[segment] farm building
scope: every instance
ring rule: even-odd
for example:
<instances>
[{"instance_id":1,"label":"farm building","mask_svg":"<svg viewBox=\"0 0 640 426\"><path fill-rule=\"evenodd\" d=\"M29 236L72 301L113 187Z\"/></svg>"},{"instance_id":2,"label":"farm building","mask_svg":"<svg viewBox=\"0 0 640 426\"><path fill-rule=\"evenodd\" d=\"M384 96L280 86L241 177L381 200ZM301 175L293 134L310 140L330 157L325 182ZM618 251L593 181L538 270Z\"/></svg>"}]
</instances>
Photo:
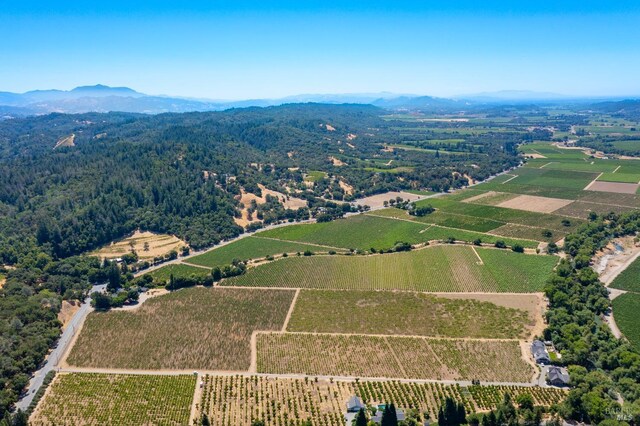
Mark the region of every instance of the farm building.
<instances>
[{"instance_id":1,"label":"farm building","mask_svg":"<svg viewBox=\"0 0 640 426\"><path fill-rule=\"evenodd\" d=\"M550 364L550 357L545 344L539 340L535 340L531 346L531 351L533 356L536 363L541 364Z\"/></svg>"},{"instance_id":2,"label":"farm building","mask_svg":"<svg viewBox=\"0 0 640 426\"><path fill-rule=\"evenodd\" d=\"M356 416L360 409L365 409L366 411L366 406L358 396L352 395L348 400L346 404L347 411L344 417L346 426L352 425L352 424Z\"/></svg>"},{"instance_id":3,"label":"farm building","mask_svg":"<svg viewBox=\"0 0 640 426\"><path fill-rule=\"evenodd\" d=\"M569 385L570 378L568 374L566 369L560 367L554 366L550 366L547 376L547 381L550 385L562 387Z\"/></svg>"},{"instance_id":4,"label":"farm building","mask_svg":"<svg viewBox=\"0 0 640 426\"><path fill-rule=\"evenodd\" d=\"M366 407L358 396L354 395L352 395L349 399L346 404L347 408L347 412L357 413L361 408L366 410Z\"/></svg>"}]
</instances>

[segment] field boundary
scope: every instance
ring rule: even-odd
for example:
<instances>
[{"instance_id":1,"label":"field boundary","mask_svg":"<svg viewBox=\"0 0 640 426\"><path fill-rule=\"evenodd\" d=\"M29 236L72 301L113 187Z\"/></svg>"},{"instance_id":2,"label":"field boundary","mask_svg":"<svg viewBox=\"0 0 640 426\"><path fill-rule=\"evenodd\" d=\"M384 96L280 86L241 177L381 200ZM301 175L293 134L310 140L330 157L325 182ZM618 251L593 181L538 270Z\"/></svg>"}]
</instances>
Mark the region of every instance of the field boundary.
<instances>
[{"instance_id":1,"label":"field boundary","mask_svg":"<svg viewBox=\"0 0 640 426\"><path fill-rule=\"evenodd\" d=\"M274 373L263 373L243 371L199 370L199 374L212 376L229 377L237 376L246 377L258 377L292 379L317 378L320 380L331 380L347 382L371 381L372 382L385 382L394 381L402 383L412 383L423 384L430 383L449 384L453 385L458 384L465 387L474 385L471 381L461 380L415 379L411 378L400 378L364 376L363 377L332 375L311 375L291 373L282 374ZM61 374L82 373L107 374L114 375L161 375L165 376L188 375L193 375L193 370L131 370L109 369L87 369L70 367L60 370ZM539 384L532 382L498 382L482 381L481 386L504 386L529 387L537 387Z\"/></svg>"},{"instance_id":2,"label":"field boundary","mask_svg":"<svg viewBox=\"0 0 640 426\"><path fill-rule=\"evenodd\" d=\"M503 184L503 185L516 178L520 176L518 175L514 175L505 173L505 175L509 176L513 176L512 177L508 179L501 183Z\"/></svg>"},{"instance_id":3,"label":"field boundary","mask_svg":"<svg viewBox=\"0 0 640 426\"><path fill-rule=\"evenodd\" d=\"M282 327L280 332L286 332L287 327L293 312L299 295L301 290L300 288L297 288L286 316Z\"/></svg>"},{"instance_id":4,"label":"field boundary","mask_svg":"<svg viewBox=\"0 0 640 426\"><path fill-rule=\"evenodd\" d=\"M590 190L589 189L590 187L595 184L598 180L604 173L605 172L600 172L597 177L590 182L583 190L584 191Z\"/></svg>"},{"instance_id":5,"label":"field boundary","mask_svg":"<svg viewBox=\"0 0 640 426\"><path fill-rule=\"evenodd\" d=\"M416 335L392 334L377 334L355 333L320 332L295 331L280 332L282 331L256 331L256 334L280 334L303 335L336 336L342 336L346 337L355 336L381 338L409 338L429 340L465 341L470 341L474 342L478 341L487 342L520 342L524 339L504 338L483 338L461 337L448 337Z\"/></svg>"},{"instance_id":6,"label":"field boundary","mask_svg":"<svg viewBox=\"0 0 640 426\"><path fill-rule=\"evenodd\" d=\"M484 263L482 259L476 250L477 249L473 246L471 246L472 250L478 259L478 262L475 263L480 266L484 266Z\"/></svg>"},{"instance_id":7,"label":"field boundary","mask_svg":"<svg viewBox=\"0 0 640 426\"><path fill-rule=\"evenodd\" d=\"M202 374L198 373L196 376L196 380L194 392L192 399L190 414L189 419L189 425L195 424L195 423L199 416L200 408L200 402L202 397L203 389L199 387L202 380Z\"/></svg>"}]
</instances>

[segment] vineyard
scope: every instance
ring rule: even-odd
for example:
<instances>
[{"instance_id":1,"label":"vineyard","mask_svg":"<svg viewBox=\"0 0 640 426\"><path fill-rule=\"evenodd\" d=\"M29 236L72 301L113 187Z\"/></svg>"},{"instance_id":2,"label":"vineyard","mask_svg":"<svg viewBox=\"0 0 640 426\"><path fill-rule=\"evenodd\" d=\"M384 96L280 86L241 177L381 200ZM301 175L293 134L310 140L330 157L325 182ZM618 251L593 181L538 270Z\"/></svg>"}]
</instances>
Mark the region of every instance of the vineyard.
<instances>
[{"instance_id":1,"label":"vineyard","mask_svg":"<svg viewBox=\"0 0 640 426\"><path fill-rule=\"evenodd\" d=\"M612 303L616 323L623 334L636 349L640 350L640 317L638 314L638 308L640 305L640 294L636 293L626 293L615 298Z\"/></svg>"},{"instance_id":2,"label":"vineyard","mask_svg":"<svg viewBox=\"0 0 640 426\"><path fill-rule=\"evenodd\" d=\"M491 338L523 338L528 336L535 321L526 311L498 306L492 303L468 299L448 299L422 293L375 291L303 290L298 297L292 316L288 324L288 331L299 331L331 333L418 335L429 336Z\"/></svg>"},{"instance_id":3,"label":"vineyard","mask_svg":"<svg viewBox=\"0 0 640 426\"><path fill-rule=\"evenodd\" d=\"M387 249L393 247L399 240L413 244L429 240L419 232L427 228L425 224L393 220L365 215L356 215L351 217L330 222L294 225L271 230L260 233L260 236L293 241L345 248L368 250L372 247L378 249Z\"/></svg>"},{"instance_id":4,"label":"vineyard","mask_svg":"<svg viewBox=\"0 0 640 426\"><path fill-rule=\"evenodd\" d=\"M328 248L315 245L276 240L251 236L209 251L205 253L188 259L188 263L204 266L211 268L231 264L234 259L245 260L263 258L270 255L280 255L283 253L292 253L303 252L307 250L314 252L328 252Z\"/></svg>"},{"instance_id":5,"label":"vineyard","mask_svg":"<svg viewBox=\"0 0 640 426\"><path fill-rule=\"evenodd\" d=\"M638 278L640 275L640 258L635 259L629 266L616 277L611 284L611 287L614 288L623 290L636 292L640 292L640 281Z\"/></svg>"},{"instance_id":6,"label":"vineyard","mask_svg":"<svg viewBox=\"0 0 640 426\"><path fill-rule=\"evenodd\" d=\"M225 426L249 424L254 420L263 420L267 425L281 426L298 425L309 419L314 425L344 426L345 403L351 395L358 395L366 404L374 406L381 403L392 402L402 409L417 409L420 413L428 412L432 420L436 418L439 407L448 396L464 404L468 412L485 411L494 408L507 392L515 398L518 394L527 393L533 396L536 405L548 406L563 400L564 391L551 388L491 386L479 386L465 387L435 383L403 383L396 381L345 381L316 379L312 377L304 379L295 379L236 376L205 376L203 394L200 404L202 411L209 417L211 424Z\"/></svg>"},{"instance_id":7,"label":"vineyard","mask_svg":"<svg viewBox=\"0 0 640 426\"><path fill-rule=\"evenodd\" d=\"M277 334L270 333L257 335L257 372L282 374L289 373L337 376L403 378L445 380L468 380L477 379L490 382L530 382L534 374L533 367L523 359L519 341L512 340L461 340L349 335L293 333Z\"/></svg>"},{"instance_id":8,"label":"vineyard","mask_svg":"<svg viewBox=\"0 0 640 426\"><path fill-rule=\"evenodd\" d=\"M441 198L427 200L416 203L418 205L425 205L429 204L440 211L453 215L458 215L475 218L489 219L504 224L509 223L550 229L554 230L571 231L584 221L576 219L572 220L569 226L562 222L567 218L554 214L527 211L489 205L478 204L483 202L482 198L474 202L457 201L447 197L439 197ZM428 215L421 220L428 220ZM478 188L484 188L484 186L489 184L484 184ZM518 177L511 182L518 181Z\"/></svg>"},{"instance_id":9,"label":"vineyard","mask_svg":"<svg viewBox=\"0 0 640 426\"><path fill-rule=\"evenodd\" d=\"M519 254L507 251L450 245L446 246L435 246L409 252L367 256L319 256L287 258L253 268L244 275L225 280L222 285L334 289L387 289L452 292L540 292L558 259L553 256Z\"/></svg>"},{"instance_id":10,"label":"vineyard","mask_svg":"<svg viewBox=\"0 0 640 426\"><path fill-rule=\"evenodd\" d=\"M206 277L211 271L206 269L185 264L169 264L149 273L155 281L169 282L171 274L175 277L187 277L192 276L200 278Z\"/></svg>"},{"instance_id":11,"label":"vineyard","mask_svg":"<svg viewBox=\"0 0 640 426\"><path fill-rule=\"evenodd\" d=\"M254 330L279 330L282 326L294 295L294 291L278 290L208 288L191 288L181 290L146 301L136 311L115 311L104 313L94 312L88 316L78 339L66 361L71 365L88 367L143 369L194 369L247 370L250 362L250 336Z\"/></svg>"},{"instance_id":12,"label":"vineyard","mask_svg":"<svg viewBox=\"0 0 640 426\"><path fill-rule=\"evenodd\" d=\"M60 425L183 425L188 424L196 380L195 376L123 375L116 375L81 373L57 374L44 399L40 403L30 419L30 426Z\"/></svg>"}]
</instances>

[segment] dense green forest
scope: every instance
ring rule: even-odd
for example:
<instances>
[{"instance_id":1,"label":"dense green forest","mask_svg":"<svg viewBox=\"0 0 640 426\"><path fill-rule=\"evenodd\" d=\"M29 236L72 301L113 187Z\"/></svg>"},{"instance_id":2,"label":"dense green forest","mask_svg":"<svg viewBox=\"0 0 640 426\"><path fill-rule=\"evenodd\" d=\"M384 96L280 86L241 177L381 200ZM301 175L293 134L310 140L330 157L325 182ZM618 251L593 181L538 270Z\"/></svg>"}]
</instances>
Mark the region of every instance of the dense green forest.
<instances>
[{"instance_id":1,"label":"dense green forest","mask_svg":"<svg viewBox=\"0 0 640 426\"><path fill-rule=\"evenodd\" d=\"M0 236L0 262L13 265L34 242L56 257L74 255L99 246L138 228L178 235L195 248L208 246L243 232L232 220L238 215L239 203L234 198L242 189L259 194L258 185L306 199L343 200L395 189L426 189L445 190L465 185L467 181L463 174L479 180L519 163L514 147L524 139L523 132L502 133L497 137L485 137L460 148L464 155L441 155L431 152L402 151L384 152L384 144L401 143L407 139L398 128L408 124L380 119L381 110L370 106L333 106L312 104L235 110L216 113L169 114L150 116L117 113L113 114L53 115L0 122ZM310 189L303 181L307 171L324 171L326 176ZM75 134L75 146L54 148L57 141ZM347 194L334 176L353 186L353 194ZM368 167L370 161L394 166ZM344 165L335 165L330 156L339 159Z\"/></svg>"}]
</instances>

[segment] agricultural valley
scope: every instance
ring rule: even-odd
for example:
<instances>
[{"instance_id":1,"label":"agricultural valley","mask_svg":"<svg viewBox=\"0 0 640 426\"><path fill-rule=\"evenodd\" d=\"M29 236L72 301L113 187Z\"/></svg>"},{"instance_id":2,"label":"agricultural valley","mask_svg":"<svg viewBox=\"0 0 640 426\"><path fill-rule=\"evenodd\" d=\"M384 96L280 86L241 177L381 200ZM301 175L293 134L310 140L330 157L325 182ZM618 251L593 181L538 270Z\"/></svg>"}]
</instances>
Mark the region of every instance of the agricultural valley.
<instances>
[{"instance_id":1,"label":"agricultural valley","mask_svg":"<svg viewBox=\"0 0 640 426\"><path fill-rule=\"evenodd\" d=\"M468 424L486 426L572 422L617 426L640 423L640 108L602 103L583 105L488 105L384 109L370 105L309 104L196 113L148 115L125 113L53 114L0 121L0 286L2 362L1 412L23 410L31 425L342 425L357 413L346 406L357 401L371 416L390 403L407 418L398 424L458 426L462 421L445 422L445 407L455 404ZM66 316L60 312L72 302L75 309ZM629 418L611 418L611 413L625 413Z\"/></svg>"}]
</instances>

